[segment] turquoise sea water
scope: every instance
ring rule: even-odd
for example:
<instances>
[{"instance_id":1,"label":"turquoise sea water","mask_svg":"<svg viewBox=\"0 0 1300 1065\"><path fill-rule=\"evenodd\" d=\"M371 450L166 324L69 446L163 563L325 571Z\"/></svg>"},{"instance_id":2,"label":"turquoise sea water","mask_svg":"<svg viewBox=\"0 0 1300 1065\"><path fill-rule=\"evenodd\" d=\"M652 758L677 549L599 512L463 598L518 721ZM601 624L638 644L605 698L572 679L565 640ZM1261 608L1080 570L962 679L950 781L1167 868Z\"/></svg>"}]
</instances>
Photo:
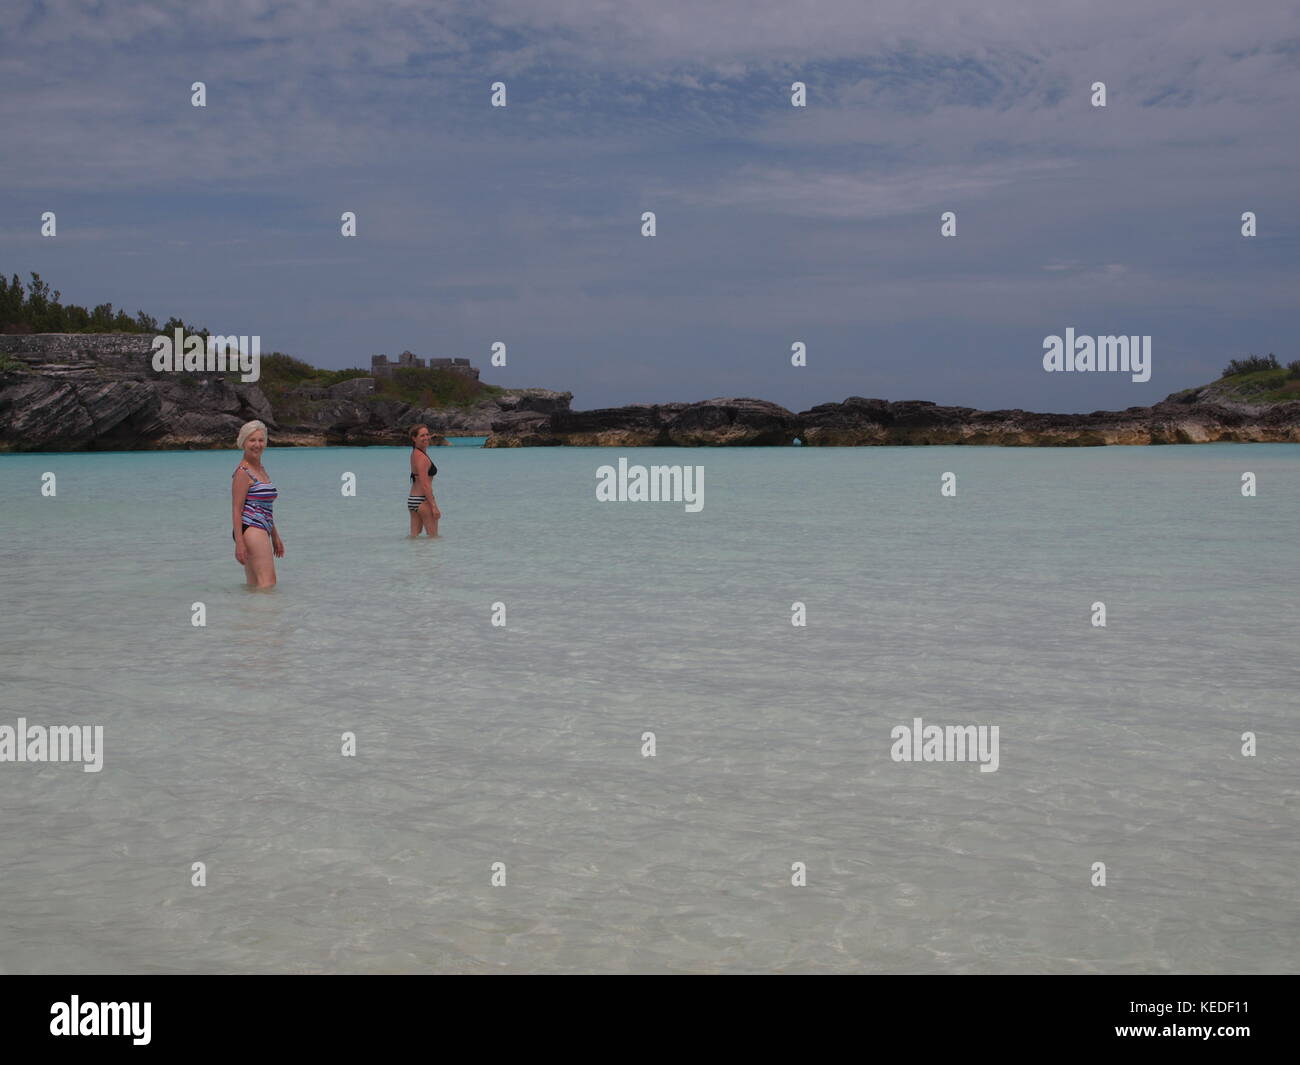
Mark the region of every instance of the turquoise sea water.
<instances>
[{"instance_id":1,"label":"turquoise sea water","mask_svg":"<svg viewBox=\"0 0 1300 1065\"><path fill-rule=\"evenodd\" d=\"M1290 444L1136 448L438 449L442 538L407 540L406 449L269 449L265 463L281 494L274 510L287 548L273 593L247 592L228 534L233 451L0 456L0 723L103 725L105 767L0 762L0 970L8 972L1294 972L1300 969L1297 676L1300 449ZM704 465L705 505L596 502L596 468L623 455L631 462ZM923 722L1000 727L1000 766L891 760L892 728ZM1240 495L1244 470L1258 475L1258 497ZM957 497L940 497L943 472L957 473ZM207 886L191 886L192 862L206 862ZM1106 603L1107 627L1089 624L1094 601ZM357 756L340 756L343 732L356 734ZM340 494L343 473L357 474L357 497ZM794 862L807 863L807 887L791 885ZM794 602L806 604L807 627L790 625ZM44 472L57 475L57 496L40 495ZM1091 887L1093 862L1105 862L1106 886ZM1257 756L1240 753L1246 731L1257 734ZM643 733L655 733L656 757L642 757ZM506 627L492 626L493 603L506 604Z\"/></svg>"}]
</instances>

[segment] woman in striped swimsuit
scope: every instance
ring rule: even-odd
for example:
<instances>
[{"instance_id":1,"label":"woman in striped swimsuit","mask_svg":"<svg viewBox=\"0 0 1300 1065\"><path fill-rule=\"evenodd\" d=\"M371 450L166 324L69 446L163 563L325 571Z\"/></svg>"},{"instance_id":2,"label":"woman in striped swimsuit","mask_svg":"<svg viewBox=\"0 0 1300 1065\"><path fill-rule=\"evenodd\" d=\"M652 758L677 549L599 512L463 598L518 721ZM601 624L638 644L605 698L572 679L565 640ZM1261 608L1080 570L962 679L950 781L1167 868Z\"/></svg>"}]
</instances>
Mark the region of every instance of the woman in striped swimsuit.
<instances>
[{"instance_id":1,"label":"woman in striped swimsuit","mask_svg":"<svg viewBox=\"0 0 1300 1065\"><path fill-rule=\"evenodd\" d=\"M273 556L283 557L286 550L273 521L272 505L278 494L262 464L262 456L267 443L267 429L261 421L251 421L242 426L236 443L244 452L242 462L232 476L232 513L236 560L244 566L249 586L260 589L273 587L276 583Z\"/></svg>"},{"instance_id":2,"label":"woman in striped swimsuit","mask_svg":"<svg viewBox=\"0 0 1300 1065\"><path fill-rule=\"evenodd\" d=\"M441 514L433 495L431 478L437 474L437 468L428 457L427 450L432 436L427 425L417 424L409 428L413 449L410 455L410 470L411 486L408 496L407 504L410 517L410 536L417 537L423 529L430 537L438 535L438 524Z\"/></svg>"}]
</instances>

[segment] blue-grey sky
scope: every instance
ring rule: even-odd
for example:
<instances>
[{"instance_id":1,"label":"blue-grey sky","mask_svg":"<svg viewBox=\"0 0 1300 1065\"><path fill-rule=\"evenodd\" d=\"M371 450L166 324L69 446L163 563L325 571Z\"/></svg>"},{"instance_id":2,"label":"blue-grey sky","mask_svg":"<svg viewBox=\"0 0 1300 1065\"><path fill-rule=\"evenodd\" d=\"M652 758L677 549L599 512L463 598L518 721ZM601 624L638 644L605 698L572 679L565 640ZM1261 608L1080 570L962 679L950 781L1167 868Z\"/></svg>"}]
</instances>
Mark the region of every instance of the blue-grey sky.
<instances>
[{"instance_id":1,"label":"blue-grey sky","mask_svg":"<svg viewBox=\"0 0 1300 1065\"><path fill-rule=\"evenodd\" d=\"M71 302L172 315L331 367L367 365L372 352L471 357L491 383L572 390L577 407L753 395L796 409L853 395L1067 412L1127 407L1215 378L1228 358L1250 351L1300 359L1300 145L1300 6L1289 0L1091 0L1087 3L813 0L484 0L437 3L223 0L99 3L9 0L0 14L0 271L41 274ZM1146 385L1119 374L1047 374L1042 368L1043 337L1073 327L1081 334L1151 334L1154 372ZM508 367L487 367L491 343L508 344ZM957 212L957 237L940 237L940 212ZM39 236L41 212L57 212L58 236ZM340 236L341 212L357 212L359 236ZM792 81L808 84L808 107L790 107ZM489 107L492 82L507 83L508 107ZM1257 212L1259 236L1242 238L1240 215ZM658 236L640 236L640 214L656 211ZM207 83L207 108L191 107L191 82ZM794 340L808 344L808 366L789 365ZM1092 82L1106 82L1108 107L1090 106Z\"/></svg>"}]
</instances>

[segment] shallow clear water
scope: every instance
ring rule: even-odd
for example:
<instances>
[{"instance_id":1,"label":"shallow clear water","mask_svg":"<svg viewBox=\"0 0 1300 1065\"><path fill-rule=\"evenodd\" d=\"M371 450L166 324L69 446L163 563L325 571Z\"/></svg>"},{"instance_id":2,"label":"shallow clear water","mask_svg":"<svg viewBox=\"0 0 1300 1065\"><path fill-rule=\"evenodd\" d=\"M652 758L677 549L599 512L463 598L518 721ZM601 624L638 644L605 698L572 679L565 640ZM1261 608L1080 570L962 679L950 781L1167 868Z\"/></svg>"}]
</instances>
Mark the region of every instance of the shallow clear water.
<instances>
[{"instance_id":1,"label":"shallow clear water","mask_svg":"<svg viewBox=\"0 0 1300 1065\"><path fill-rule=\"evenodd\" d=\"M275 512L288 550L273 593L247 592L228 537L231 452L0 455L1 724L102 724L105 768L0 762L0 969L10 972L473 971L1296 972L1300 967L1296 658L1300 449L1288 444L1136 448L438 449L435 490L444 515L440 540L406 539L406 449L270 449L265 462L281 493ZM632 462L704 465L705 505L596 502L596 468L623 455ZM1000 727L1000 767L892 761L890 730L919 716L927 723ZM957 498L939 496L942 472L958 474ZM1258 498L1240 496L1244 470L1259 476ZM42 472L57 473L57 497L41 497ZM340 495L343 472L358 475L358 497ZM792 862L807 863L807 887L791 886ZM194 861L207 863L207 887L190 886ZM1095 600L1106 602L1107 628L1089 624ZM807 604L807 627L790 625L792 602ZM357 734L357 757L340 756L343 732ZM1257 757L1240 754L1244 731L1258 734ZM1089 886L1096 861L1106 862L1107 886ZM655 732L657 756L641 757L643 732ZM492 887L492 863L505 862L507 885ZM206 604L207 627L190 624L194 602ZM506 604L507 626L491 625L493 603Z\"/></svg>"}]
</instances>

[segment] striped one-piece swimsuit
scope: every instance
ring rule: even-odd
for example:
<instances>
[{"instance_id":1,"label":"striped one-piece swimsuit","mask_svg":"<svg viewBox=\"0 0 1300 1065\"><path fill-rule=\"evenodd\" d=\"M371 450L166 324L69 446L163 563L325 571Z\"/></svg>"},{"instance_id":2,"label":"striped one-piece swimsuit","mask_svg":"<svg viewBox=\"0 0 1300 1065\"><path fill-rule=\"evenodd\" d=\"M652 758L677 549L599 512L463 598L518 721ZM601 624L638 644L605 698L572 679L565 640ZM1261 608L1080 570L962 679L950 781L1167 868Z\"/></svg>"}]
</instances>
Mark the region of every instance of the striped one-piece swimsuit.
<instances>
[{"instance_id":1,"label":"striped one-piece swimsuit","mask_svg":"<svg viewBox=\"0 0 1300 1065\"><path fill-rule=\"evenodd\" d=\"M268 481L260 482L246 466L240 466L253 481L247 492L241 515L241 520L245 528L251 526L260 528L270 534L274 525L272 509L272 505L278 494L274 484Z\"/></svg>"},{"instance_id":2,"label":"striped one-piece swimsuit","mask_svg":"<svg viewBox=\"0 0 1300 1065\"><path fill-rule=\"evenodd\" d=\"M413 513L417 512L423 503L427 501L426 496L410 493L407 500L408 510ZM428 475L432 477L437 475L437 466L429 459L429 464ZM410 475L413 488L416 481L416 474L412 471Z\"/></svg>"}]
</instances>

